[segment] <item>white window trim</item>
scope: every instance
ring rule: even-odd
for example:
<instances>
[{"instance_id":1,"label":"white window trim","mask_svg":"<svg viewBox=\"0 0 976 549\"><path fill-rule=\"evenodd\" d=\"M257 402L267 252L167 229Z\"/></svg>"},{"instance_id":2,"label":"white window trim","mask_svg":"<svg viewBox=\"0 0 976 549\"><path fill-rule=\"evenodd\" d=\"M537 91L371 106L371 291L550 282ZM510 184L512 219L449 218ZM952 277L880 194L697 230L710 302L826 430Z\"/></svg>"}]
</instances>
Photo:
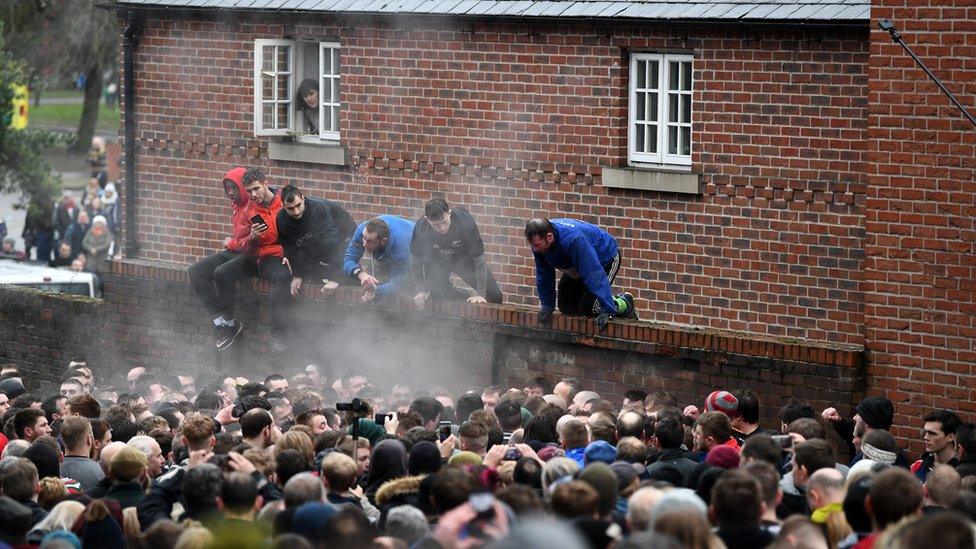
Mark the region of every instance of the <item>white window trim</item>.
<instances>
[{"instance_id":1,"label":"white window trim","mask_svg":"<svg viewBox=\"0 0 976 549\"><path fill-rule=\"evenodd\" d=\"M341 112L341 64L339 73L335 73L335 63L331 63L333 71L330 75L326 75L323 70L324 64L324 55L329 54L334 50L336 54L336 61L341 57L341 48L339 43L335 42L318 42L319 66L318 80L319 84L319 136L322 140L338 142L340 138L339 125ZM324 115L325 109L335 107L337 116L331 117L336 125L336 130L326 130L324 123ZM327 77L333 81L330 88L335 93L337 101L333 103L330 96L327 101L322 90L324 90L324 82Z\"/></svg>"},{"instance_id":2,"label":"white window trim","mask_svg":"<svg viewBox=\"0 0 976 549\"><path fill-rule=\"evenodd\" d=\"M322 92L324 80L326 76L322 70L323 64L322 52L337 51L337 59L341 53L341 43L330 41L309 41L285 39L256 39L254 47L254 100L253 113L254 135L259 136L276 136L280 137L291 136L298 142L312 144L322 144L335 145L339 143L341 137L338 124L341 123L341 82L341 63L339 73L330 76L337 92L337 101L333 103L330 96L327 101ZM263 49L267 46L286 46L290 48L288 73L290 96L287 100L280 100L281 103L288 103L291 114L291 122L289 128L277 129L263 128L262 110L264 102L261 77L263 68ZM303 133L299 128L303 123L303 119L295 111L297 107L293 96L296 92L298 76L294 67L302 65L303 48L299 47L301 42L317 44L316 53L319 57L319 72L316 76L319 86L319 134ZM339 120L336 131L324 129L324 108L337 107Z\"/></svg>"},{"instance_id":3,"label":"white window trim","mask_svg":"<svg viewBox=\"0 0 976 549\"><path fill-rule=\"evenodd\" d=\"M262 75L263 65L263 48L267 46L286 46L291 48L288 71L289 75L289 96L294 89L295 42L291 40L277 39L256 39L254 47L254 70L253 74L254 88L254 132L256 136L286 136L292 133L292 127L282 129L264 128L262 119L263 105ZM293 98L288 97L289 110L294 108ZM293 127L295 117L292 113L291 118Z\"/></svg>"},{"instance_id":4,"label":"white window trim","mask_svg":"<svg viewBox=\"0 0 976 549\"><path fill-rule=\"evenodd\" d=\"M629 71L627 133L628 139L628 164L637 167L653 167L688 171L691 167L691 155L673 155L667 153L668 125L670 121L667 101L669 72L667 63L671 61L691 62L693 71L693 56L689 54L635 53L631 55ZM638 61L657 61L659 66L657 87L658 103L658 126L657 133L658 153L637 152L635 130L636 121L635 90L637 79L636 73ZM691 135L690 152L694 151L694 103L692 98L691 109ZM695 82L693 77L690 91L693 97Z\"/></svg>"}]
</instances>

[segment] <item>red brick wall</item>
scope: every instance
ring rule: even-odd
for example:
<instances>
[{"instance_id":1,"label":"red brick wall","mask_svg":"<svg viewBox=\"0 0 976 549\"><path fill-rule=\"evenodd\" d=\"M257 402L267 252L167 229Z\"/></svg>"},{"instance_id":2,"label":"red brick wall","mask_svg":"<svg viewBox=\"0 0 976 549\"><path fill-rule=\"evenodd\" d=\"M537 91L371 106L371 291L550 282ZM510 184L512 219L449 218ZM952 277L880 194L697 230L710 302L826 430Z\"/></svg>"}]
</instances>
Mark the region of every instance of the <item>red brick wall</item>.
<instances>
[{"instance_id":1,"label":"red brick wall","mask_svg":"<svg viewBox=\"0 0 976 549\"><path fill-rule=\"evenodd\" d=\"M781 336L850 343L863 343L863 303L859 289L865 196L867 32L854 30L810 31L678 29L641 25L535 25L430 19L425 27L396 26L381 19L301 21L292 34L339 37L343 48L343 140L351 163L344 168L267 161L267 140L252 137L252 40L284 35L281 25L150 19L136 57L139 185L138 214L144 259L184 262L212 252L226 233L229 210L217 180L231 164L262 165L280 182L294 181L313 195L341 199L359 219L385 212L417 218L426 199L437 195L470 208L482 226L490 261L510 302L536 304L531 257L520 235L525 219L539 215L578 217L608 227L622 245L624 259L617 285L634 291L644 318ZM627 60L631 49L674 48L695 52L694 170L702 174L705 192L700 196L607 189L601 186L601 167L626 165Z\"/></svg>"},{"instance_id":2,"label":"red brick wall","mask_svg":"<svg viewBox=\"0 0 976 549\"><path fill-rule=\"evenodd\" d=\"M969 419L976 410L976 345L976 256L974 252L976 207L976 130L886 33L872 29L870 62L868 196L866 212L865 309L871 392L888 396L895 402L897 435L915 440L915 449L920 449L918 430L922 424L920 416L937 406L962 411ZM966 1L947 1L931 7L928 3L875 0L872 4L872 20L892 19L909 45L974 114L976 99L976 8Z\"/></svg>"}]
</instances>

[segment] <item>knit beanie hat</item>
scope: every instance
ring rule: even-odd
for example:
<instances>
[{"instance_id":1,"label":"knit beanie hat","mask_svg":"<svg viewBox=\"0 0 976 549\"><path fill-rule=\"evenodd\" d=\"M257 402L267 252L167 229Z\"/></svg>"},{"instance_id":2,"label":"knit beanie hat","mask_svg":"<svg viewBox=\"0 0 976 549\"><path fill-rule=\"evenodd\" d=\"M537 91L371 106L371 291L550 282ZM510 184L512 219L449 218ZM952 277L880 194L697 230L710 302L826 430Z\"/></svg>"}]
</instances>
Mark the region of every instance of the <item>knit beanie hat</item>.
<instances>
[{"instance_id":1,"label":"knit beanie hat","mask_svg":"<svg viewBox=\"0 0 976 549\"><path fill-rule=\"evenodd\" d=\"M24 385L19 379L13 378L8 378L0 382L0 393L7 395L9 400L13 400L26 392Z\"/></svg>"},{"instance_id":2,"label":"knit beanie hat","mask_svg":"<svg viewBox=\"0 0 976 549\"><path fill-rule=\"evenodd\" d=\"M721 412L730 417L735 417L738 404L737 398L728 391L714 391L708 395L705 401L705 407L706 411L712 412L716 411Z\"/></svg>"},{"instance_id":3,"label":"knit beanie hat","mask_svg":"<svg viewBox=\"0 0 976 549\"><path fill-rule=\"evenodd\" d=\"M607 463L600 462L593 462L586 466L580 474L579 479L585 482L594 488L599 493L599 512L601 516L607 516L615 507L618 495L618 481L617 476Z\"/></svg>"},{"instance_id":4,"label":"knit beanie hat","mask_svg":"<svg viewBox=\"0 0 976 549\"><path fill-rule=\"evenodd\" d=\"M372 420L361 418L358 420L359 430L359 436L368 439L371 447L375 447L379 442L385 438L387 433L384 428L378 425Z\"/></svg>"},{"instance_id":5,"label":"knit beanie hat","mask_svg":"<svg viewBox=\"0 0 976 549\"><path fill-rule=\"evenodd\" d=\"M419 475L436 473L440 468L442 464L440 453L436 445L429 441L420 441L412 446L408 458L408 470L410 475Z\"/></svg>"},{"instance_id":6,"label":"knit beanie hat","mask_svg":"<svg viewBox=\"0 0 976 549\"><path fill-rule=\"evenodd\" d=\"M452 456L447 463L450 465L481 465L483 461L481 457L474 453L469 451L462 451Z\"/></svg>"},{"instance_id":7,"label":"knit beanie hat","mask_svg":"<svg viewBox=\"0 0 976 549\"><path fill-rule=\"evenodd\" d=\"M638 479L638 473L633 464L621 461L616 461L609 466L617 477L618 483L618 490L621 492L627 488Z\"/></svg>"},{"instance_id":8,"label":"knit beanie hat","mask_svg":"<svg viewBox=\"0 0 976 549\"><path fill-rule=\"evenodd\" d=\"M604 440L598 440L591 443L585 448L584 455L584 463L587 465L596 462L601 462L608 465L612 463L616 460L617 453L617 449Z\"/></svg>"},{"instance_id":9,"label":"knit beanie hat","mask_svg":"<svg viewBox=\"0 0 976 549\"><path fill-rule=\"evenodd\" d=\"M730 469L739 467L740 461L739 453L731 447L723 445L719 445L712 448L708 453L706 457L706 462L710 465L726 469Z\"/></svg>"},{"instance_id":10,"label":"knit beanie hat","mask_svg":"<svg viewBox=\"0 0 976 549\"><path fill-rule=\"evenodd\" d=\"M552 446L550 445L537 452L537 454L542 461L547 462L551 459L555 457L562 457L566 455L563 449L556 446Z\"/></svg>"},{"instance_id":11,"label":"knit beanie hat","mask_svg":"<svg viewBox=\"0 0 976 549\"><path fill-rule=\"evenodd\" d=\"M312 542L313 546L318 546L324 537L326 525L331 517L337 513L336 508L329 504L318 502L310 502L302 505L296 510L292 522L292 530L297 534Z\"/></svg>"},{"instance_id":12,"label":"knit beanie hat","mask_svg":"<svg viewBox=\"0 0 976 549\"><path fill-rule=\"evenodd\" d=\"M889 430L892 424L894 411L892 402L888 399L883 397L870 397L861 401L856 410L857 412L868 426L874 429Z\"/></svg>"},{"instance_id":13,"label":"knit beanie hat","mask_svg":"<svg viewBox=\"0 0 976 549\"><path fill-rule=\"evenodd\" d=\"M109 471L114 479L121 482L128 482L137 479L148 466L146 455L142 452L134 447L126 446L117 453L112 460L109 467Z\"/></svg>"}]
</instances>

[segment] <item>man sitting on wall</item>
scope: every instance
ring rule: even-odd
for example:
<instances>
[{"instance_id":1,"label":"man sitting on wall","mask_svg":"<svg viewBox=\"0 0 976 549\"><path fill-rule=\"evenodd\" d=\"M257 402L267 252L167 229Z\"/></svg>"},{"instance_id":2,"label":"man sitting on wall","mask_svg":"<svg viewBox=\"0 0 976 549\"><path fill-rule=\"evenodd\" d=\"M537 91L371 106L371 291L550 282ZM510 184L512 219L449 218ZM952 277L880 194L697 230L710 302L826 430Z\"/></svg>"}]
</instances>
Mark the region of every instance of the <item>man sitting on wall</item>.
<instances>
[{"instance_id":1,"label":"man sitting on wall","mask_svg":"<svg viewBox=\"0 0 976 549\"><path fill-rule=\"evenodd\" d=\"M437 198L426 202L424 216L415 223L410 249L413 256L411 265L418 288L414 301L419 309L423 309L430 298L446 300L466 300L470 303L502 303L502 293L484 258L484 245L476 222L466 209L457 207L451 208L445 200ZM450 278L453 272L473 288L474 295L455 287Z\"/></svg>"},{"instance_id":2,"label":"man sitting on wall","mask_svg":"<svg viewBox=\"0 0 976 549\"><path fill-rule=\"evenodd\" d=\"M232 203L232 234L224 240L224 249L215 254L198 261L188 268L189 279L199 299L212 317L216 335L216 347L221 350L230 346L243 329L243 325L232 317L228 320L223 313L234 309L222 303L215 286L216 273L230 261L239 257L249 248L250 223L245 215L249 199L243 184L243 178L246 171L244 167L235 167L225 174L222 183L225 194ZM229 291L223 293L232 300L234 296Z\"/></svg>"},{"instance_id":3,"label":"man sitting on wall","mask_svg":"<svg viewBox=\"0 0 976 549\"><path fill-rule=\"evenodd\" d=\"M217 301L221 307L225 338L230 341L223 346L218 345L219 349L228 348L241 331L240 321L235 319L236 283L244 278L256 276L271 283L270 296L272 332L271 349L274 353L284 351L284 344L281 339L286 316L283 311L290 301L289 289L292 276L284 260L284 250L278 241L276 219L282 207L280 194L270 185L270 181L260 169L250 168L243 176L243 185L250 198L243 215L249 227L244 252L214 271L214 279Z\"/></svg>"},{"instance_id":4,"label":"man sitting on wall","mask_svg":"<svg viewBox=\"0 0 976 549\"><path fill-rule=\"evenodd\" d=\"M571 219L531 219L525 227L525 236L532 249L536 266L536 285L542 308L539 313L540 324L548 324L557 305L561 313L597 317L596 321L599 328L605 330L609 320L615 316L631 319L637 318L633 297L630 293L612 295L611 286L620 266L620 253L616 241L609 233L591 224ZM563 273L558 284L558 296L555 284L555 273L557 269Z\"/></svg>"},{"instance_id":5,"label":"man sitting on wall","mask_svg":"<svg viewBox=\"0 0 976 549\"><path fill-rule=\"evenodd\" d=\"M362 300L367 302L407 290L409 286L410 266L410 245L415 223L393 215L381 215L359 225L350 240L344 256L343 269L348 276L359 281L365 291ZM361 267L360 262L366 250L370 252L374 262L388 269L389 280L381 284L376 277L376 272L368 273Z\"/></svg>"},{"instance_id":6,"label":"man sitting on wall","mask_svg":"<svg viewBox=\"0 0 976 549\"><path fill-rule=\"evenodd\" d=\"M304 280L312 278L321 279L326 283L323 291L334 290L342 272L341 267L345 247L357 226L351 215L336 202L317 198L306 198L294 185L286 185L281 192L283 208L277 215L276 221L279 242L283 245L285 255L292 272L290 290L291 296L297 296Z\"/></svg>"}]
</instances>

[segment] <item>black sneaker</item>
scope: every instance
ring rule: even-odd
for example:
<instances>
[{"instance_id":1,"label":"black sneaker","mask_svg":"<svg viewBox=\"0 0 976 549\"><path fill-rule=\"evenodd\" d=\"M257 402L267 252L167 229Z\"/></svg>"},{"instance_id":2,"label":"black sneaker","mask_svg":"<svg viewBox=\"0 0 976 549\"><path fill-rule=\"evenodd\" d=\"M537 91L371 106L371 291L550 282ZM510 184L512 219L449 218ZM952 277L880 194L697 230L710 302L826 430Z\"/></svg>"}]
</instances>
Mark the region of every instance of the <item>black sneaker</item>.
<instances>
[{"instance_id":1,"label":"black sneaker","mask_svg":"<svg viewBox=\"0 0 976 549\"><path fill-rule=\"evenodd\" d=\"M224 350L230 347L241 333L243 329L243 323L237 320L233 326L224 325L216 326L217 337L216 338L216 346L218 350Z\"/></svg>"},{"instance_id":2,"label":"black sneaker","mask_svg":"<svg viewBox=\"0 0 976 549\"><path fill-rule=\"evenodd\" d=\"M637 312L635 306L634 302L634 298L632 294L628 292L623 293L618 295L627 303L628 308L626 312L619 316L619 317L623 319L634 320L639 320Z\"/></svg>"}]
</instances>

